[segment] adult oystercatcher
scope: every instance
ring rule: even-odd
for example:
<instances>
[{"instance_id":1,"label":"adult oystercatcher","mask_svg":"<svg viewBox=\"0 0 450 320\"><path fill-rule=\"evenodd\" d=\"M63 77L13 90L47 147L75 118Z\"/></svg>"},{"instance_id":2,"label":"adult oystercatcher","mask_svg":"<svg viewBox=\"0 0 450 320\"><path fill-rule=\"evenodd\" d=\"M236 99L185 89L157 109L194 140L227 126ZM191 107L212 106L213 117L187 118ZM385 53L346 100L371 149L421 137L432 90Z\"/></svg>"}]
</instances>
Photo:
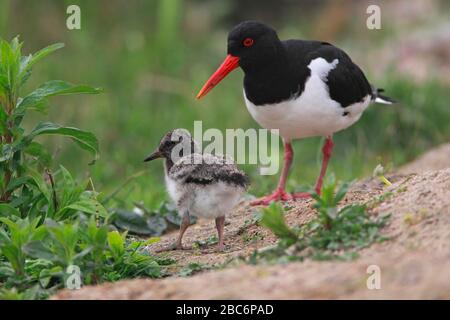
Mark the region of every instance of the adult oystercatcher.
<instances>
[{"instance_id":1,"label":"adult oystercatcher","mask_svg":"<svg viewBox=\"0 0 450 320\"><path fill-rule=\"evenodd\" d=\"M151 161L158 158L164 158L165 180L169 195L175 203L182 219L179 235L175 243L167 248L160 249L159 251L182 249L182 238L190 223L190 214L198 217L210 219L215 218L216 226L218 233L218 250L224 250L223 234L225 217L238 202L248 185L248 179L245 173L239 170L230 157L199 153L199 147L188 131L181 129L176 129L167 133L161 140L157 149L143 161Z\"/></svg>"},{"instance_id":2,"label":"adult oystercatcher","mask_svg":"<svg viewBox=\"0 0 450 320\"><path fill-rule=\"evenodd\" d=\"M228 54L222 64L206 83L197 95L197 99L202 98L229 73L239 66L244 72L244 98L248 111L261 126L268 129L278 129L284 143L284 164L277 188L272 194L252 202L253 205L266 205L275 200L285 200L309 197L310 193L300 193L288 194L285 190L286 181L293 157L292 140L305 137L322 136L326 138L323 148L323 160L319 176L314 190L320 194L323 180L333 147L332 134L348 127L357 121L371 102L391 104L393 100L380 94L382 90L376 89L370 84L361 70L344 51L327 42L299 40L280 41L275 30L261 23L253 21L245 21L234 27L228 36Z\"/></svg>"}]
</instances>

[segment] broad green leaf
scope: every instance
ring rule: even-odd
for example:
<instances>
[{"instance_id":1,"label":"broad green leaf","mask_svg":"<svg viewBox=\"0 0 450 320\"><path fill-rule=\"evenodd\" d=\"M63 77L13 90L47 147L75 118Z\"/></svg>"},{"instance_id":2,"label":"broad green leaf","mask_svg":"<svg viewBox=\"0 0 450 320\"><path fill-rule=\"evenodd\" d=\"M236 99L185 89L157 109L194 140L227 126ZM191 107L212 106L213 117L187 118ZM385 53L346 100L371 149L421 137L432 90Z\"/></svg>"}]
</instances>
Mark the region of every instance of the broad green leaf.
<instances>
[{"instance_id":1,"label":"broad green leaf","mask_svg":"<svg viewBox=\"0 0 450 320\"><path fill-rule=\"evenodd\" d=\"M76 185L76 183L71 174L64 166L60 165L60 170L62 174L62 181L65 188L66 189L73 189Z\"/></svg>"},{"instance_id":2,"label":"broad green leaf","mask_svg":"<svg viewBox=\"0 0 450 320\"><path fill-rule=\"evenodd\" d=\"M0 156L0 163L3 162L8 161L13 157L14 153L14 149L12 144L3 144L1 145Z\"/></svg>"},{"instance_id":3,"label":"broad green leaf","mask_svg":"<svg viewBox=\"0 0 450 320\"><path fill-rule=\"evenodd\" d=\"M23 246L23 251L28 255L34 258L38 259L42 259L51 261L55 261L56 258L54 253L48 247L44 245L42 241L31 241L29 242Z\"/></svg>"},{"instance_id":4,"label":"broad green leaf","mask_svg":"<svg viewBox=\"0 0 450 320\"><path fill-rule=\"evenodd\" d=\"M143 235L154 235L154 230L149 225L146 218L140 215L135 212L122 209L117 209L115 212L115 217L114 224L120 228L130 231L131 233Z\"/></svg>"},{"instance_id":5,"label":"broad green leaf","mask_svg":"<svg viewBox=\"0 0 450 320\"><path fill-rule=\"evenodd\" d=\"M78 253L73 256L73 261L75 261L85 256L91 252L92 252L93 248L91 247L89 247L85 249Z\"/></svg>"},{"instance_id":6,"label":"broad green leaf","mask_svg":"<svg viewBox=\"0 0 450 320\"><path fill-rule=\"evenodd\" d=\"M334 204L337 205L345 196L348 190L349 186L349 184L347 183L345 183L341 185L336 194Z\"/></svg>"},{"instance_id":7,"label":"broad green leaf","mask_svg":"<svg viewBox=\"0 0 450 320\"><path fill-rule=\"evenodd\" d=\"M46 56L55 51L65 46L64 45L63 43L56 43L42 49L35 53L35 54L24 57L21 62L20 67L20 73L19 75L21 79L22 79L31 68L33 65Z\"/></svg>"},{"instance_id":8,"label":"broad green leaf","mask_svg":"<svg viewBox=\"0 0 450 320\"><path fill-rule=\"evenodd\" d=\"M22 176L20 177L11 179L9 184L8 185L6 190L11 192L20 187L28 183L32 183L34 181L28 176Z\"/></svg>"},{"instance_id":9,"label":"broad green leaf","mask_svg":"<svg viewBox=\"0 0 450 320\"><path fill-rule=\"evenodd\" d=\"M264 226L269 229L278 237L293 243L298 239L297 235L286 225L283 213L283 208L279 204L273 203L268 207L263 209L263 214L260 223Z\"/></svg>"},{"instance_id":10,"label":"broad green leaf","mask_svg":"<svg viewBox=\"0 0 450 320\"><path fill-rule=\"evenodd\" d=\"M20 212L15 208L8 204L6 204L0 203L0 216L8 217L12 215L19 217L20 217Z\"/></svg>"},{"instance_id":11,"label":"broad green leaf","mask_svg":"<svg viewBox=\"0 0 450 320\"><path fill-rule=\"evenodd\" d=\"M25 261L21 254L20 255L19 249L15 246L11 244L1 245L0 248L2 253L11 264L11 265L16 273L17 274L23 274Z\"/></svg>"},{"instance_id":12,"label":"broad green leaf","mask_svg":"<svg viewBox=\"0 0 450 320\"><path fill-rule=\"evenodd\" d=\"M161 241L161 238L159 237L152 237L143 242L143 245L148 245L156 243Z\"/></svg>"},{"instance_id":13,"label":"broad green leaf","mask_svg":"<svg viewBox=\"0 0 450 320\"><path fill-rule=\"evenodd\" d=\"M39 275L39 281L42 287L45 288L48 286L52 277L61 277L63 274L63 270L61 266L56 266L50 269L42 269Z\"/></svg>"},{"instance_id":14,"label":"broad green leaf","mask_svg":"<svg viewBox=\"0 0 450 320\"><path fill-rule=\"evenodd\" d=\"M121 234L117 231L110 231L112 232L108 232L108 237L107 235L108 243L108 244L112 252L115 257L119 257L124 254L125 248L125 243L123 238Z\"/></svg>"},{"instance_id":15,"label":"broad green leaf","mask_svg":"<svg viewBox=\"0 0 450 320\"><path fill-rule=\"evenodd\" d=\"M6 91L9 89L8 77L3 73L1 73L0 76L0 98L3 94L4 97ZM1 72L1 68L0 70Z\"/></svg>"},{"instance_id":16,"label":"broad green leaf","mask_svg":"<svg viewBox=\"0 0 450 320\"><path fill-rule=\"evenodd\" d=\"M19 72L21 56L21 48L23 44L19 43L17 36L9 43L5 41L0 41L0 73L3 77L0 80L5 91L10 91L10 93L15 94L17 90L17 86L19 77Z\"/></svg>"},{"instance_id":17,"label":"broad green leaf","mask_svg":"<svg viewBox=\"0 0 450 320\"><path fill-rule=\"evenodd\" d=\"M149 228L152 232L151 231L152 236L159 236L166 230L168 226L166 221L163 217L155 215L148 218L147 219L147 223Z\"/></svg>"},{"instance_id":18,"label":"broad green leaf","mask_svg":"<svg viewBox=\"0 0 450 320\"><path fill-rule=\"evenodd\" d=\"M61 135L69 137L77 143L81 148L86 150L94 155L94 161L98 159L99 155L99 148L98 141L94 134L72 127L65 127L49 122L44 122L39 124L33 130L30 134L24 137L24 141L27 145L29 143L37 136L45 134L53 135Z\"/></svg>"},{"instance_id":19,"label":"broad green leaf","mask_svg":"<svg viewBox=\"0 0 450 320\"><path fill-rule=\"evenodd\" d=\"M97 94L103 91L102 89L89 86L85 85L77 85L69 83L64 81L58 80L54 80L45 83L34 91L25 97L21 100L17 107L19 113L28 108L35 108L39 109L39 105L40 106L45 103L45 99L50 97L59 95L76 94Z\"/></svg>"},{"instance_id":20,"label":"broad green leaf","mask_svg":"<svg viewBox=\"0 0 450 320\"><path fill-rule=\"evenodd\" d=\"M1 135L3 135L7 127L7 124L6 124L8 116L5 111L3 106L2 106L0 102L0 136ZM0 87L1 85L1 74L0 76ZM1 93L0 94L0 100L1 102ZM1 88L0 91L1 92Z\"/></svg>"},{"instance_id":21,"label":"broad green leaf","mask_svg":"<svg viewBox=\"0 0 450 320\"><path fill-rule=\"evenodd\" d=\"M106 210L97 200L93 199L89 199L85 198L87 199L81 199L67 206L66 207L66 208L80 211L84 213L98 215L102 217L107 217L107 214L108 215Z\"/></svg>"},{"instance_id":22,"label":"broad green leaf","mask_svg":"<svg viewBox=\"0 0 450 320\"><path fill-rule=\"evenodd\" d=\"M52 199L51 192L49 189L47 184L41 174L29 168L28 173L35 185L39 190L45 197L48 203L50 204Z\"/></svg>"},{"instance_id":23,"label":"broad green leaf","mask_svg":"<svg viewBox=\"0 0 450 320\"><path fill-rule=\"evenodd\" d=\"M28 145L24 151L25 151L25 153L34 157L37 159L39 163L46 167L49 167L51 163L52 159L51 155L49 153L43 145L37 142L33 141Z\"/></svg>"}]
</instances>

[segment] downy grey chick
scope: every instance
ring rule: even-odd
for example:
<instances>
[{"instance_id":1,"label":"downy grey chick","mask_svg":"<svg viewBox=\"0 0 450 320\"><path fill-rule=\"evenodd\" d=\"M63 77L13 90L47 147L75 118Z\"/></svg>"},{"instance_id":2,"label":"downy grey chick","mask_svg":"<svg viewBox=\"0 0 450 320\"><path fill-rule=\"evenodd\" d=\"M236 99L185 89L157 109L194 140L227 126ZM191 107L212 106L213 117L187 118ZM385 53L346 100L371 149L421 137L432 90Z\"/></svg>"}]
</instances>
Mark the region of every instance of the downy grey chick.
<instances>
[{"instance_id":1,"label":"downy grey chick","mask_svg":"<svg viewBox=\"0 0 450 320\"><path fill-rule=\"evenodd\" d=\"M225 216L231 212L249 185L248 178L244 172L238 169L231 158L226 156L218 156L200 153L198 145L192 138L189 132L183 129L174 129L163 136L157 149L143 161L151 161L158 158L164 158L165 183L169 194L175 203L182 219L179 235L175 243L159 251L178 249L183 249L182 238L190 223L190 215L215 220L218 233L218 249L223 250L224 246L223 235Z\"/></svg>"}]
</instances>

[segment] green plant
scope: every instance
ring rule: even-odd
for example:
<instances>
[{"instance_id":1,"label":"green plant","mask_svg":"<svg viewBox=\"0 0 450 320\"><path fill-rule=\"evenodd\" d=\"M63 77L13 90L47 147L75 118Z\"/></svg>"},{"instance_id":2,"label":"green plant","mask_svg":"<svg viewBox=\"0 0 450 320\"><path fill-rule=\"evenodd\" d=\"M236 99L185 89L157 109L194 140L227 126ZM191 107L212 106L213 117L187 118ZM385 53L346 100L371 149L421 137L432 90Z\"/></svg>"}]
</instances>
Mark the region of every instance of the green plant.
<instances>
[{"instance_id":1,"label":"green plant","mask_svg":"<svg viewBox=\"0 0 450 320\"><path fill-rule=\"evenodd\" d=\"M51 53L63 47L63 44L55 44L47 47L35 53L23 56L21 51L22 45L16 37L9 43L0 39L0 193L0 202L2 206L2 211L19 212L22 216L35 215L55 215L60 209L52 191L44 180L42 171L50 165L51 158L43 146L34 139L42 135L60 135L69 137L78 145L92 154L95 161L98 157L98 141L93 134L76 128L63 126L48 122L39 123L30 132L26 133L22 123L27 112L31 110L46 112L48 105L48 98L55 96L80 93L93 94L100 93L101 89L83 85L76 85L60 80L48 81L27 95L21 97L21 89L30 76L36 63ZM54 183L50 174L46 174L53 189Z\"/></svg>"},{"instance_id":2,"label":"green plant","mask_svg":"<svg viewBox=\"0 0 450 320\"><path fill-rule=\"evenodd\" d=\"M46 230L42 225L38 227L39 220L37 219L32 220L26 219L17 219L17 222L4 217L0 218L0 222L6 225L8 232L0 226L0 249L2 254L6 257L17 276L23 276L25 272L25 257L24 246L28 243L32 241L40 242L46 234Z\"/></svg>"},{"instance_id":3,"label":"green plant","mask_svg":"<svg viewBox=\"0 0 450 320\"><path fill-rule=\"evenodd\" d=\"M37 226L38 219L30 223L29 218L19 219L15 222L6 218L1 218L1 222L7 226L7 230L0 228L0 250L6 261L0 258L0 282L3 288L0 297L11 298L31 297L44 298L56 290L63 287L68 275L66 271L69 266L74 265L80 268L83 284L94 284L106 281L114 281L125 278L142 276L153 277L159 277L163 275L161 265L167 264L162 260L161 264L145 250L145 246L159 240L155 238L151 238L145 241L135 241L126 238L126 234L108 230L108 225L96 222L96 218L92 217L68 222L57 222L49 219L43 225Z\"/></svg>"},{"instance_id":4,"label":"green plant","mask_svg":"<svg viewBox=\"0 0 450 320\"><path fill-rule=\"evenodd\" d=\"M385 168L380 164L378 164L375 168L372 174L373 177L377 177L385 186L391 186L392 184L385 176Z\"/></svg>"},{"instance_id":5,"label":"green plant","mask_svg":"<svg viewBox=\"0 0 450 320\"><path fill-rule=\"evenodd\" d=\"M213 268L213 267L207 264L197 263L190 263L182 268L178 274L179 276L184 277L190 276L196 273L200 272L204 270L209 270Z\"/></svg>"},{"instance_id":6,"label":"green plant","mask_svg":"<svg viewBox=\"0 0 450 320\"><path fill-rule=\"evenodd\" d=\"M83 284L92 284L137 276L160 277L163 273L161 266L173 262L156 260L144 249L146 245L159 240L154 238L144 241L132 240L114 230L110 224L113 215L104 207L91 179L78 182L67 169L61 166L54 172L50 169L52 158L45 149L35 138L44 134L68 136L82 148L90 152L96 161L98 157L98 143L94 134L71 127L66 127L47 122L40 123L27 134L21 123L28 110L47 111L47 98L58 95L80 93L98 93L102 90L83 85L75 85L62 81L49 81L24 97L20 97L20 89L28 78L35 63L47 55L60 48L61 44L52 45L32 55L21 56L21 44L16 37L11 43L0 40L0 249L0 299L43 299L64 286L69 275L68 267L77 266L80 270Z\"/></svg>"},{"instance_id":7,"label":"green plant","mask_svg":"<svg viewBox=\"0 0 450 320\"><path fill-rule=\"evenodd\" d=\"M292 229L288 227L284 220L284 209L279 203L273 202L268 207L263 209L263 212L260 224L271 230L282 242L282 246L288 246L294 243L298 240L298 234Z\"/></svg>"},{"instance_id":8,"label":"green plant","mask_svg":"<svg viewBox=\"0 0 450 320\"><path fill-rule=\"evenodd\" d=\"M339 203L345 196L348 190L348 184L344 183L338 187L333 175L324 184L321 196L314 192L312 196L316 201L313 206L317 212L317 216L306 224L296 227L289 227L284 220L284 209L281 205L273 203L267 208L263 210L261 224L270 229L279 239L278 244L255 253L248 261L255 264L260 259L282 262L310 258L318 260L331 259L348 259L357 257L357 251L375 242L380 242L387 239L378 233L386 223L388 216L370 216L366 204L352 204L339 208Z\"/></svg>"}]
</instances>

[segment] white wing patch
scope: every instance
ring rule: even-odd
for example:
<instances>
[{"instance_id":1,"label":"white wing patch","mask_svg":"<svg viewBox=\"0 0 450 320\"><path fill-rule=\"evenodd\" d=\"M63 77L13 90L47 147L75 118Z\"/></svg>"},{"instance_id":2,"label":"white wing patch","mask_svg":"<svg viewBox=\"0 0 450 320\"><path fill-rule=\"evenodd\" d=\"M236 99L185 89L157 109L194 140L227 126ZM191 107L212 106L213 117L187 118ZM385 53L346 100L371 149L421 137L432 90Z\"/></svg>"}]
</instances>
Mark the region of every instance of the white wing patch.
<instances>
[{"instance_id":1,"label":"white wing patch","mask_svg":"<svg viewBox=\"0 0 450 320\"><path fill-rule=\"evenodd\" d=\"M327 81L327 77L329 72L336 67L339 62L339 60L338 59L334 59L331 63L327 62L324 58L316 58L309 63L308 67L311 71L311 75L316 75L323 81Z\"/></svg>"}]
</instances>

